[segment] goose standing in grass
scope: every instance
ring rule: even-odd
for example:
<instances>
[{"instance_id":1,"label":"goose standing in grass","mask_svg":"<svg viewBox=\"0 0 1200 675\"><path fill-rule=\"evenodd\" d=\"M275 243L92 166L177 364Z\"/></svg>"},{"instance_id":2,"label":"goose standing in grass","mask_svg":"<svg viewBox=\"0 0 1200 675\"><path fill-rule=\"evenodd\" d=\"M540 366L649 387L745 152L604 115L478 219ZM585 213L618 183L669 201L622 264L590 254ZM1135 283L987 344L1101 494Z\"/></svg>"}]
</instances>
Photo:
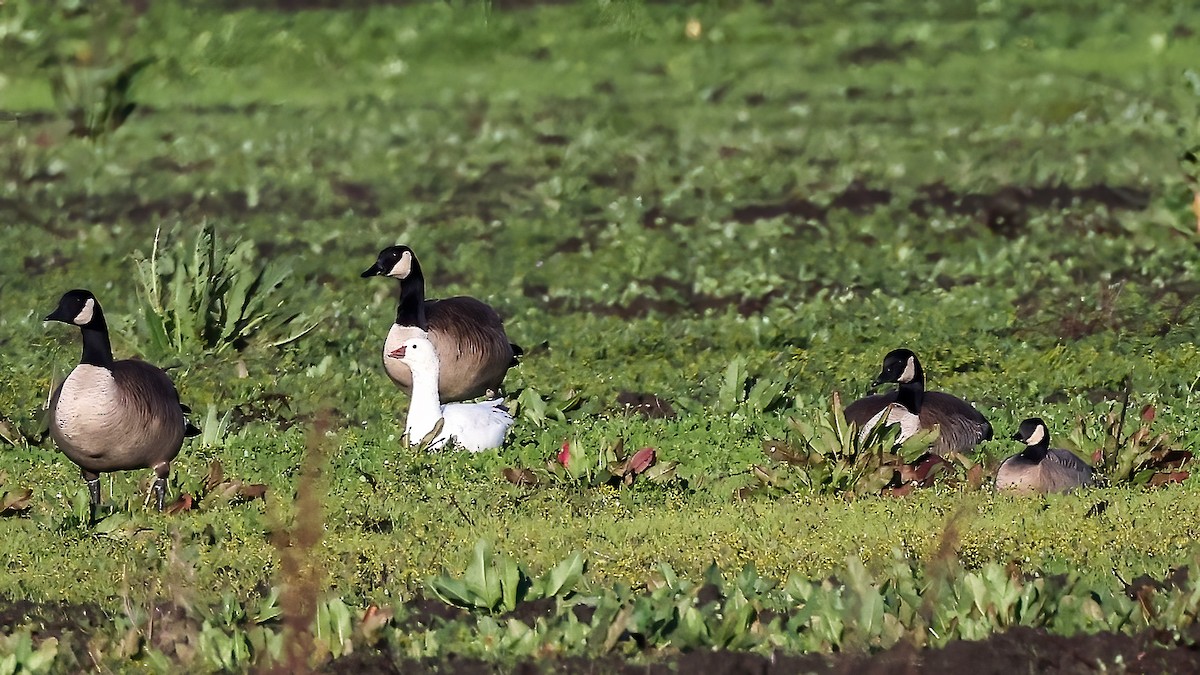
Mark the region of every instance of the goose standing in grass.
<instances>
[{"instance_id":1,"label":"goose standing in grass","mask_svg":"<svg viewBox=\"0 0 1200 675\"><path fill-rule=\"evenodd\" d=\"M925 390L923 370L915 353L907 349L896 349L885 355L882 370L870 386L874 389L885 383L898 383L898 387L890 393L873 395L857 400L845 408L844 417L866 433L888 415L885 424L901 424L899 440L903 441L922 429L939 427L939 436L929 451L939 455L967 451L980 442L992 439L993 431L987 419L966 401L945 393Z\"/></svg>"},{"instance_id":2,"label":"goose standing in grass","mask_svg":"<svg viewBox=\"0 0 1200 675\"><path fill-rule=\"evenodd\" d=\"M99 473L150 468L157 474L153 486L158 510L163 509L171 461L179 454L184 437L200 433L186 419L187 408L182 405L174 385L166 372L140 359L114 360L104 314L94 295L88 290L72 290L63 295L58 306L45 320L73 324L81 329L83 348L81 361L54 392L50 404L50 432L60 450L80 468L89 490L92 521L100 499Z\"/></svg>"},{"instance_id":3,"label":"goose standing in grass","mask_svg":"<svg viewBox=\"0 0 1200 675\"><path fill-rule=\"evenodd\" d=\"M1093 468L1074 454L1066 449L1049 449L1050 438L1045 423L1040 418L1030 418L1023 421L1012 438L1026 444L1026 448L1021 452L1006 459L998 469L995 487L999 490L1023 494L1067 492L1077 487L1093 485Z\"/></svg>"},{"instance_id":4,"label":"goose standing in grass","mask_svg":"<svg viewBox=\"0 0 1200 675\"><path fill-rule=\"evenodd\" d=\"M471 403L451 403L443 405L438 396L439 358L432 342L424 337L410 337L386 356L406 364L412 375L412 390L405 428L410 444L416 445L437 428L439 420L443 420L441 428L429 444L430 449L441 448L451 440L474 453L500 447L513 421L501 398Z\"/></svg>"},{"instance_id":5,"label":"goose standing in grass","mask_svg":"<svg viewBox=\"0 0 1200 675\"><path fill-rule=\"evenodd\" d=\"M411 393L413 385L409 368L401 360L386 358L409 337L426 337L434 344L441 362L441 377L437 387L442 401L464 401L497 392L509 368L515 365L522 350L508 340L501 318L493 308L480 300L465 295L437 300L425 298L424 277L418 260L410 247L398 245L383 249L372 266L362 273L361 277L384 276L396 279L401 287L395 322L385 340L383 348L385 370L396 385Z\"/></svg>"}]
</instances>

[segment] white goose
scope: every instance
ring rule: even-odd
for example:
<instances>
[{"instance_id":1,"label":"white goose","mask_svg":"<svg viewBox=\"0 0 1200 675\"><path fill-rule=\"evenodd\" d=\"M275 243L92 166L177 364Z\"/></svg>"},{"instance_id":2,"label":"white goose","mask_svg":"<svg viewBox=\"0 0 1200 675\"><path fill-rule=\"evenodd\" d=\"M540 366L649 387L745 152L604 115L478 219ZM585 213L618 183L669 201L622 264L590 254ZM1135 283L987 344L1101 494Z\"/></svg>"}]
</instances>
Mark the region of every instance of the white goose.
<instances>
[{"instance_id":1,"label":"white goose","mask_svg":"<svg viewBox=\"0 0 1200 675\"><path fill-rule=\"evenodd\" d=\"M451 441L473 452L479 452L500 447L513 421L501 398L471 403L441 403L438 390L440 362L431 340L423 337L411 337L386 356L401 360L412 372L412 390L405 428L410 444L417 445L437 427L439 420L444 420L441 429L430 443L429 449L441 448Z\"/></svg>"}]
</instances>

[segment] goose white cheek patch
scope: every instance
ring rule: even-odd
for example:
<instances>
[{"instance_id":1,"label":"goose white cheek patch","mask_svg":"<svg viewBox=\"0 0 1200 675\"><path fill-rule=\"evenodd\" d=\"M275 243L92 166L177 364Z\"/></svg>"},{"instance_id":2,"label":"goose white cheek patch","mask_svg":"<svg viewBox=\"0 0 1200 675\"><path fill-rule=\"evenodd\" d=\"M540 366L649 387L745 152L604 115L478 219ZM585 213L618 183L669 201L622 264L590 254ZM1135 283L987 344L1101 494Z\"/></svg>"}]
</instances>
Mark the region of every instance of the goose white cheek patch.
<instances>
[{"instance_id":1,"label":"goose white cheek patch","mask_svg":"<svg viewBox=\"0 0 1200 675\"><path fill-rule=\"evenodd\" d=\"M905 369L898 380L898 382L903 383L911 382L915 376L915 360L911 356L907 362Z\"/></svg>"},{"instance_id":2,"label":"goose white cheek patch","mask_svg":"<svg viewBox=\"0 0 1200 675\"><path fill-rule=\"evenodd\" d=\"M412 253L405 251L398 262L388 271L387 276L402 279L407 278L411 272L412 262Z\"/></svg>"},{"instance_id":3,"label":"goose white cheek patch","mask_svg":"<svg viewBox=\"0 0 1200 675\"><path fill-rule=\"evenodd\" d=\"M87 324L93 321L95 304L95 300L90 298L86 300L82 309L74 319L74 324L82 326Z\"/></svg>"},{"instance_id":4,"label":"goose white cheek patch","mask_svg":"<svg viewBox=\"0 0 1200 675\"><path fill-rule=\"evenodd\" d=\"M1035 429L1026 442L1027 445L1036 445L1042 442L1045 437L1045 428L1039 424Z\"/></svg>"}]
</instances>

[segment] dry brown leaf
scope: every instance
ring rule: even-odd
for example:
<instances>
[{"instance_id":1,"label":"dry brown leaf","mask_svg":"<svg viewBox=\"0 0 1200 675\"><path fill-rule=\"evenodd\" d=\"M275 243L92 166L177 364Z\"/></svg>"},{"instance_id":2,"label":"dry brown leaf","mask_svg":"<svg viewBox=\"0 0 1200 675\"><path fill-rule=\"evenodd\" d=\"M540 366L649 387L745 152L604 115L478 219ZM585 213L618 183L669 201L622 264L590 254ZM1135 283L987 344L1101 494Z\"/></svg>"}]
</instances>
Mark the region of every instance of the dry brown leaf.
<instances>
[{"instance_id":1,"label":"dry brown leaf","mask_svg":"<svg viewBox=\"0 0 1200 675\"><path fill-rule=\"evenodd\" d=\"M977 490L982 487L984 479L984 471L982 463L975 463L967 472L967 483L970 489Z\"/></svg>"},{"instance_id":2,"label":"dry brown leaf","mask_svg":"<svg viewBox=\"0 0 1200 675\"><path fill-rule=\"evenodd\" d=\"M32 490L27 488L22 490L17 490L3 494L0 498L0 514L11 514L21 512L29 509L32 495Z\"/></svg>"},{"instance_id":3,"label":"dry brown leaf","mask_svg":"<svg viewBox=\"0 0 1200 675\"><path fill-rule=\"evenodd\" d=\"M1146 485L1152 487L1156 487L1172 483L1182 482L1188 478L1190 473L1186 471L1172 472L1157 473L1152 476Z\"/></svg>"},{"instance_id":4,"label":"dry brown leaf","mask_svg":"<svg viewBox=\"0 0 1200 675\"><path fill-rule=\"evenodd\" d=\"M914 483L907 483L898 487L886 488L880 492L881 496L897 498L910 495L914 488Z\"/></svg>"},{"instance_id":5,"label":"dry brown leaf","mask_svg":"<svg viewBox=\"0 0 1200 675\"><path fill-rule=\"evenodd\" d=\"M224 481L223 468L219 460L214 459L210 464L209 472L205 480L205 488L207 492L211 491Z\"/></svg>"},{"instance_id":6,"label":"dry brown leaf","mask_svg":"<svg viewBox=\"0 0 1200 675\"><path fill-rule=\"evenodd\" d=\"M792 450L786 443L776 440L768 440L763 442L762 447L765 454L773 460L795 465L802 465L806 464L803 457Z\"/></svg>"},{"instance_id":7,"label":"dry brown leaf","mask_svg":"<svg viewBox=\"0 0 1200 675\"><path fill-rule=\"evenodd\" d=\"M504 478L515 485L522 486L535 486L538 482L537 476L529 469L509 467L502 470Z\"/></svg>"}]
</instances>

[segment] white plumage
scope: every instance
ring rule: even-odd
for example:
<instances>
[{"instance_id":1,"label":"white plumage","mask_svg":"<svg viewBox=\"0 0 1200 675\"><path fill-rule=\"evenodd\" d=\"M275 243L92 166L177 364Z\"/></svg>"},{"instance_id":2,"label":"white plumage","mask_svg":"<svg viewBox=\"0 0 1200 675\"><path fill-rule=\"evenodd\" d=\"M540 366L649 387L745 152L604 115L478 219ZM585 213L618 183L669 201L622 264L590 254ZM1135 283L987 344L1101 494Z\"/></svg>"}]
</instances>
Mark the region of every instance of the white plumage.
<instances>
[{"instance_id":1,"label":"white plumage","mask_svg":"<svg viewBox=\"0 0 1200 675\"><path fill-rule=\"evenodd\" d=\"M411 444L417 445L442 423L441 428L428 445L429 449L438 449L452 442L475 453L500 447L514 421L504 406L501 398L478 402L441 404L438 391L440 362L432 343L426 337L409 337L386 356L401 360L411 370L413 383L410 404L406 419L405 432Z\"/></svg>"},{"instance_id":2,"label":"white plumage","mask_svg":"<svg viewBox=\"0 0 1200 675\"><path fill-rule=\"evenodd\" d=\"M920 419L918 415L914 414L901 404L897 403L891 403L883 408L865 423L859 433L860 442L864 442L877 425L888 426L900 424L900 432L896 439L896 443L902 443L915 435L920 429Z\"/></svg>"}]
</instances>

